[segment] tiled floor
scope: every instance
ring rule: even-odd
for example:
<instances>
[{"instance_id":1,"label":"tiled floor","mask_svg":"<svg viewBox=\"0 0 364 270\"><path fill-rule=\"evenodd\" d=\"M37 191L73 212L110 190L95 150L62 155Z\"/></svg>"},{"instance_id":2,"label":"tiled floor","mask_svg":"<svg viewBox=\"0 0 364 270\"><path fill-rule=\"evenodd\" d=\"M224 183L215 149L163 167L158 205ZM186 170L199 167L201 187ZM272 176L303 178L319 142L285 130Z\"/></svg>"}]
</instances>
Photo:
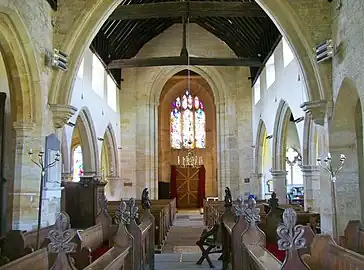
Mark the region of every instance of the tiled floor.
<instances>
[{"instance_id":1,"label":"tiled floor","mask_svg":"<svg viewBox=\"0 0 364 270\"><path fill-rule=\"evenodd\" d=\"M189 210L187 211L178 211L175 221L169 232L166 242L162 250L162 254L156 254L155 263L156 261L156 270L170 270L174 269L177 270L187 269L191 270L206 269L210 269L207 262L205 261L200 265L195 265L201 255L200 249L197 247L196 242L199 238L204 227L203 220L203 216L197 211ZM216 269L221 269L221 261L217 261L220 254L213 254L210 256Z\"/></svg>"}]
</instances>

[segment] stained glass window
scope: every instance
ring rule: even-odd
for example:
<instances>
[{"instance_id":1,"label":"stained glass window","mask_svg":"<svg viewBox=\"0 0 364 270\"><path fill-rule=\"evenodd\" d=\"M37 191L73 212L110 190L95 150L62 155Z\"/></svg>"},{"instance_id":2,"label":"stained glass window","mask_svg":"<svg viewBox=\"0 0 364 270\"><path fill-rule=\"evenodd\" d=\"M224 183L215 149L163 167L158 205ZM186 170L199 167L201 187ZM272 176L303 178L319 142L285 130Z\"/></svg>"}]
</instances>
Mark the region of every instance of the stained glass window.
<instances>
[{"instance_id":1,"label":"stained glass window","mask_svg":"<svg viewBox=\"0 0 364 270\"><path fill-rule=\"evenodd\" d=\"M73 181L77 182L80 180L80 176L84 175L83 174L83 164L82 149L80 145L79 145L75 147L73 153Z\"/></svg>"},{"instance_id":2,"label":"stained glass window","mask_svg":"<svg viewBox=\"0 0 364 270\"><path fill-rule=\"evenodd\" d=\"M206 133L205 130L206 117L205 115L204 106L202 102L198 96L193 97L187 89L182 98L178 96L172 104L170 119L170 133L171 147L175 149L182 149L205 148Z\"/></svg>"}]
</instances>

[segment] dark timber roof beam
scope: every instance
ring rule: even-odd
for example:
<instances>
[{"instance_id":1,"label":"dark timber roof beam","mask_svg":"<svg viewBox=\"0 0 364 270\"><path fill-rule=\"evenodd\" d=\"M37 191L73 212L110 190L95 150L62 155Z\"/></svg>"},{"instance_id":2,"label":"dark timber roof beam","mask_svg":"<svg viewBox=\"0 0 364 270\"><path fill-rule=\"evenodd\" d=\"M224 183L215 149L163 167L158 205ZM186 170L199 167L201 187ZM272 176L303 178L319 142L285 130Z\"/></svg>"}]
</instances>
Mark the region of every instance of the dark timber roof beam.
<instances>
[{"instance_id":1,"label":"dark timber roof beam","mask_svg":"<svg viewBox=\"0 0 364 270\"><path fill-rule=\"evenodd\" d=\"M108 66L108 69L114 69L140 67L165 66L174 66L187 65L189 60L189 64L193 66L241 66L260 67L264 64L258 59L236 58L211 58L193 57L181 56L172 56L170 57L165 57L143 58L121 59L112 61Z\"/></svg>"},{"instance_id":2,"label":"dark timber roof beam","mask_svg":"<svg viewBox=\"0 0 364 270\"><path fill-rule=\"evenodd\" d=\"M114 20L134 20L156 18L164 18L187 17L191 18L212 17L267 17L266 13L254 2L232 2L200 1L187 1L183 2L163 2L139 4L121 5L112 13L109 19Z\"/></svg>"}]
</instances>

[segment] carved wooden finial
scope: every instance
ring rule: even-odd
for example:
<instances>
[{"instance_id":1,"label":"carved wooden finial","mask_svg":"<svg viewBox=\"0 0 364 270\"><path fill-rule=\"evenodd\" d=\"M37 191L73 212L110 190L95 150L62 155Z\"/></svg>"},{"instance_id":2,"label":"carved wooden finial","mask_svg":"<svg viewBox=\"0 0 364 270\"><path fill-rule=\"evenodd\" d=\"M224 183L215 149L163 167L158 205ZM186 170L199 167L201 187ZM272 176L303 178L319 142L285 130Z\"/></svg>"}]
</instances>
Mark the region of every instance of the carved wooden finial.
<instances>
[{"instance_id":1,"label":"carved wooden finial","mask_svg":"<svg viewBox=\"0 0 364 270\"><path fill-rule=\"evenodd\" d=\"M272 209L276 209L278 206L279 205L278 202L277 196L275 192L274 191L271 195L271 197L268 201L269 205L271 208Z\"/></svg>"},{"instance_id":2,"label":"carved wooden finial","mask_svg":"<svg viewBox=\"0 0 364 270\"><path fill-rule=\"evenodd\" d=\"M225 199L224 197L225 205L223 206L228 207L232 207L232 197L231 192L228 186L227 188L226 186L225 191Z\"/></svg>"},{"instance_id":3,"label":"carved wooden finial","mask_svg":"<svg viewBox=\"0 0 364 270\"><path fill-rule=\"evenodd\" d=\"M246 208L245 207L245 212L246 220L248 224L257 223L260 221L260 209L256 207L256 202L254 198L250 198L248 201L248 204Z\"/></svg>"},{"instance_id":4,"label":"carved wooden finial","mask_svg":"<svg viewBox=\"0 0 364 270\"><path fill-rule=\"evenodd\" d=\"M148 188L145 188L142 193L142 208L145 209L150 209L151 204L150 203Z\"/></svg>"},{"instance_id":5,"label":"carved wooden finial","mask_svg":"<svg viewBox=\"0 0 364 270\"><path fill-rule=\"evenodd\" d=\"M289 208L284 211L283 216L283 224L277 228L277 233L280 239L278 241L278 246L279 250L286 250L286 258L283 264L281 269L294 269L292 268L299 270L304 269L308 269L307 265L302 261L299 255L298 250L306 247L306 240L303 236L305 231L303 225L296 225L297 219L297 215L293 208Z\"/></svg>"},{"instance_id":6,"label":"carved wooden finial","mask_svg":"<svg viewBox=\"0 0 364 270\"><path fill-rule=\"evenodd\" d=\"M237 217L239 217L244 214L245 208L246 207L244 203L244 200L242 196L239 196L237 199L235 204L234 205L235 211L236 209L235 213Z\"/></svg>"},{"instance_id":7,"label":"carved wooden finial","mask_svg":"<svg viewBox=\"0 0 364 270\"><path fill-rule=\"evenodd\" d=\"M126 202L122 200L120 204L117 208L115 214L115 222L118 224L122 223L126 225L129 225L134 218L135 220L138 216L138 208L135 204L135 202L134 198L130 198L128 202Z\"/></svg>"},{"instance_id":8,"label":"carved wooden finial","mask_svg":"<svg viewBox=\"0 0 364 270\"><path fill-rule=\"evenodd\" d=\"M108 201L104 193L99 193L98 196L98 214L96 215L100 215L102 211L107 211L108 207Z\"/></svg>"},{"instance_id":9,"label":"carved wooden finial","mask_svg":"<svg viewBox=\"0 0 364 270\"><path fill-rule=\"evenodd\" d=\"M49 231L48 237L51 241L48 245L48 252L58 254L55 262L51 269L52 270L70 269L74 270L76 269L74 265L73 259L69 255L69 254L76 251L77 244L70 241L75 237L76 233L75 229L70 229L70 218L67 213L61 212L57 218L55 225L56 229Z\"/></svg>"}]
</instances>

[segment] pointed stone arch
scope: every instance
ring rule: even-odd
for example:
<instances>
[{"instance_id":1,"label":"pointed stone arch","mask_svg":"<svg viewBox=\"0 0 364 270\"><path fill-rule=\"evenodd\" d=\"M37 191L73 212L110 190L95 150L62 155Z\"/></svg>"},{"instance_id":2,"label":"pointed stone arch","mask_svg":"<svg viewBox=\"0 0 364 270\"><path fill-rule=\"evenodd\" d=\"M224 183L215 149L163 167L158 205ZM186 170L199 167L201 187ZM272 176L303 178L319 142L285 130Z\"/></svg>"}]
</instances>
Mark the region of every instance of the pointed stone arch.
<instances>
[{"instance_id":1,"label":"pointed stone arch","mask_svg":"<svg viewBox=\"0 0 364 270\"><path fill-rule=\"evenodd\" d=\"M77 118L76 123L77 128L78 128L80 144L82 149L83 162L83 166L84 174L94 174L98 175L100 166L99 165L99 161L98 146L96 134L92 118L90 113L87 107L83 107L80 111Z\"/></svg>"},{"instance_id":2,"label":"pointed stone arch","mask_svg":"<svg viewBox=\"0 0 364 270\"><path fill-rule=\"evenodd\" d=\"M348 220L364 220L364 181L362 180L364 175L363 161L363 128L362 103L356 85L348 78L344 78L339 89L338 95L335 101L333 117L329 125L329 151L332 157L334 167L336 167L341 153L346 156L345 164L337 178L336 184L337 202L338 230L342 234ZM331 193L326 194L324 193L329 187L325 186L320 189L323 196L331 197ZM350 190L346 187L350 186Z\"/></svg>"},{"instance_id":3,"label":"pointed stone arch","mask_svg":"<svg viewBox=\"0 0 364 270\"><path fill-rule=\"evenodd\" d=\"M281 171L285 170L286 143L286 139L285 137L287 130L287 124L291 115L291 111L287 102L283 100L281 100L277 109L274 125L273 136L272 159L272 171Z\"/></svg>"},{"instance_id":4,"label":"pointed stone arch","mask_svg":"<svg viewBox=\"0 0 364 270\"><path fill-rule=\"evenodd\" d=\"M302 69L308 91L308 99L312 101L329 98L324 89L330 89L329 81L325 71L316 64L312 51L315 44L313 40L313 35L305 24L297 15L295 11L288 1L274 0L257 0L257 2L266 12L285 36L293 48L294 53L297 57ZM83 53L105 21L119 4L123 1L119 0L115 1L109 0L99 0L86 6L88 8L80 13L77 20L73 23L69 34L61 37L63 41L60 47L66 52L70 53L69 62L69 70L67 73L57 72L54 77L52 83L52 91L49 96L49 104L68 104L71 98L73 86L79 64L80 64Z\"/></svg>"},{"instance_id":5,"label":"pointed stone arch","mask_svg":"<svg viewBox=\"0 0 364 270\"><path fill-rule=\"evenodd\" d=\"M119 175L118 159L117 150L116 138L111 124L109 124L106 128L104 135L103 148L105 145L106 149L106 152L108 164L106 173L106 177L110 176L115 177Z\"/></svg>"},{"instance_id":6,"label":"pointed stone arch","mask_svg":"<svg viewBox=\"0 0 364 270\"><path fill-rule=\"evenodd\" d=\"M31 39L24 23L19 15L15 10L4 7L0 7L0 50L3 57L7 72L11 99L11 108L13 121L35 123L41 123L43 112L43 97L40 82L40 76L38 64L34 53L35 49L33 47Z\"/></svg>"},{"instance_id":7,"label":"pointed stone arch","mask_svg":"<svg viewBox=\"0 0 364 270\"><path fill-rule=\"evenodd\" d=\"M264 146L264 137L266 133L266 127L264 122L261 118L259 121L256 138L255 143L255 170L256 174L260 174L262 171L263 148Z\"/></svg>"}]
</instances>

